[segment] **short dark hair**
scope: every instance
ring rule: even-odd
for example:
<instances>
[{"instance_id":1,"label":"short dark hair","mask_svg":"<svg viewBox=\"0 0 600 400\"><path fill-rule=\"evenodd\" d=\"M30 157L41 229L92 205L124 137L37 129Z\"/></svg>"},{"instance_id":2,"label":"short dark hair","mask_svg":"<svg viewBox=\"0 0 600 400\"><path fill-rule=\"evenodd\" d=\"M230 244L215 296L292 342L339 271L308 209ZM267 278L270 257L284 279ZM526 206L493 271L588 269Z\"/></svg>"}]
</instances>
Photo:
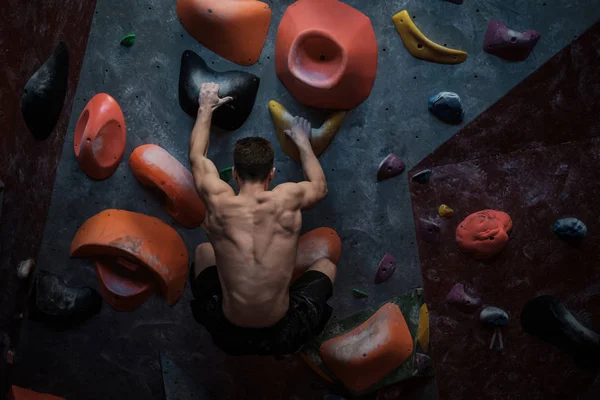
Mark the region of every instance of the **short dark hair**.
<instances>
[{"instance_id":1,"label":"short dark hair","mask_svg":"<svg viewBox=\"0 0 600 400\"><path fill-rule=\"evenodd\" d=\"M267 180L273 167L274 159L274 150L271 142L261 137L247 137L237 141L234 148L234 166L239 179L243 181L260 182Z\"/></svg>"}]
</instances>

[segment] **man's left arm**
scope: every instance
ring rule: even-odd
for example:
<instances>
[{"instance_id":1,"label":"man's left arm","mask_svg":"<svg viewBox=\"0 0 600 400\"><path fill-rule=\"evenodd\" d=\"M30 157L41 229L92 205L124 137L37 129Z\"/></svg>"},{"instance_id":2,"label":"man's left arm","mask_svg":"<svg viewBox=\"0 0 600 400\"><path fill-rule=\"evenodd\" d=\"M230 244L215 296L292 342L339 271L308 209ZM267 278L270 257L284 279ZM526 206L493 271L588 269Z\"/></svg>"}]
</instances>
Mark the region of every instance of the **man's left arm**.
<instances>
[{"instance_id":1,"label":"man's left arm","mask_svg":"<svg viewBox=\"0 0 600 400\"><path fill-rule=\"evenodd\" d=\"M218 96L219 85L212 83L206 83L202 85L199 96L199 107L196 122L191 134L190 143L190 162L196 189L202 199L209 208L215 197L225 194L234 194L230 186L220 179L216 166L207 157L211 123L213 111L223 104L233 99L230 97L220 99Z\"/></svg>"}]
</instances>

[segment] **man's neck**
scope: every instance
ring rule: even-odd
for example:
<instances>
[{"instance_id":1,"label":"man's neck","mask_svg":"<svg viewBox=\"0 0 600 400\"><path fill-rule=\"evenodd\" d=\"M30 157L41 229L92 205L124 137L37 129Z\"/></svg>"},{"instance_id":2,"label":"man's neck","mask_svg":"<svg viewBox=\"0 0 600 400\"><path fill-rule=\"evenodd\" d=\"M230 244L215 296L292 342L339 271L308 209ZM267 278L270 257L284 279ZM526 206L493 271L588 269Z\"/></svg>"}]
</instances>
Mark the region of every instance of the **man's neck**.
<instances>
[{"instance_id":1,"label":"man's neck","mask_svg":"<svg viewBox=\"0 0 600 400\"><path fill-rule=\"evenodd\" d=\"M268 189L266 183L264 182L248 182L240 185L239 190L239 195L250 196L252 196L265 191Z\"/></svg>"}]
</instances>

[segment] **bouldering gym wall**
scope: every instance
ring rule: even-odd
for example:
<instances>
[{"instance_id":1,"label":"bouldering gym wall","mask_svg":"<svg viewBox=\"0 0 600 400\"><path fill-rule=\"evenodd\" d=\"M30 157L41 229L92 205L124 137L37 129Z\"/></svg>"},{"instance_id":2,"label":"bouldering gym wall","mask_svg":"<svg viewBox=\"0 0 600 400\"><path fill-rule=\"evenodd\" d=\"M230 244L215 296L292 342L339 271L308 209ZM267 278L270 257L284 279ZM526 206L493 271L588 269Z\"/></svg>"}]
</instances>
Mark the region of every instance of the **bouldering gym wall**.
<instances>
[{"instance_id":1,"label":"bouldering gym wall","mask_svg":"<svg viewBox=\"0 0 600 400\"><path fill-rule=\"evenodd\" d=\"M56 1L4 0L0 6L2 57L0 163L0 381L3 399L408 399L597 399L600 392L600 245L599 186L595 173L600 161L598 118L600 114L600 0L449 0L264 0L142 0ZM208 241L202 227L205 210L192 185L188 151L201 82L220 82L222 95L234 100L214 113L209 155L230 185L233 145L240 138L260 135L275 145L275 184L304 179L296 148L283 133L297 114L312 121L311 141L330 186L327 199L303 215L303 230L310 243L298 250L340 252L330 320L323 332L304 346L299 354L284 357L228 356L216 347L207 331L192 318L188 270L196 245Z\"/></svg>"}]
</instances>

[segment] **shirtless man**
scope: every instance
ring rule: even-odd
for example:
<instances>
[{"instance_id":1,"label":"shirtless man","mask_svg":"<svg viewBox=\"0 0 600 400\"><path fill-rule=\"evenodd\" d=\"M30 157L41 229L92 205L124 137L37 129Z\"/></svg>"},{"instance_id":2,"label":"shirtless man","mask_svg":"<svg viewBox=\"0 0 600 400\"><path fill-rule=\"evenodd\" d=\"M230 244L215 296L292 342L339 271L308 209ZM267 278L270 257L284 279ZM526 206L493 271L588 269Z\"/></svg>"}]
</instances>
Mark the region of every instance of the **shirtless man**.
<instances>
[{"instance_id":1,"label":"shirtless man","mask_svg":"<svg viewBox=\"0 0 600 400\"><path fill-rule=\"evenodd\" d=\"M299 183L284 183L269 191L269 185L275 173L273 145L264 138L251 137L239 140L235 145L233 175L239 185L239 195L235 194L231 187L220 179L215 165L207 157L212 112L232 98L218 98L218 84L209 83L201 85L198 115L190 140L190 162L197 190L207 209L205 224L209 242L197 246L191 272L194 299L191 304L194 318L208 330L217 346L230 355L280 355L294 353L312 337L321 332L331 315L331 307L326 303L332 294L337 265L325 258L317 260L307 268L296 254L302 222L301 210L313 206L327 196L327 185L324 173L310 145L310 122L296 116L291 131L285 132L298 147L307 181Z\"/></svg>"}]
</instances>

